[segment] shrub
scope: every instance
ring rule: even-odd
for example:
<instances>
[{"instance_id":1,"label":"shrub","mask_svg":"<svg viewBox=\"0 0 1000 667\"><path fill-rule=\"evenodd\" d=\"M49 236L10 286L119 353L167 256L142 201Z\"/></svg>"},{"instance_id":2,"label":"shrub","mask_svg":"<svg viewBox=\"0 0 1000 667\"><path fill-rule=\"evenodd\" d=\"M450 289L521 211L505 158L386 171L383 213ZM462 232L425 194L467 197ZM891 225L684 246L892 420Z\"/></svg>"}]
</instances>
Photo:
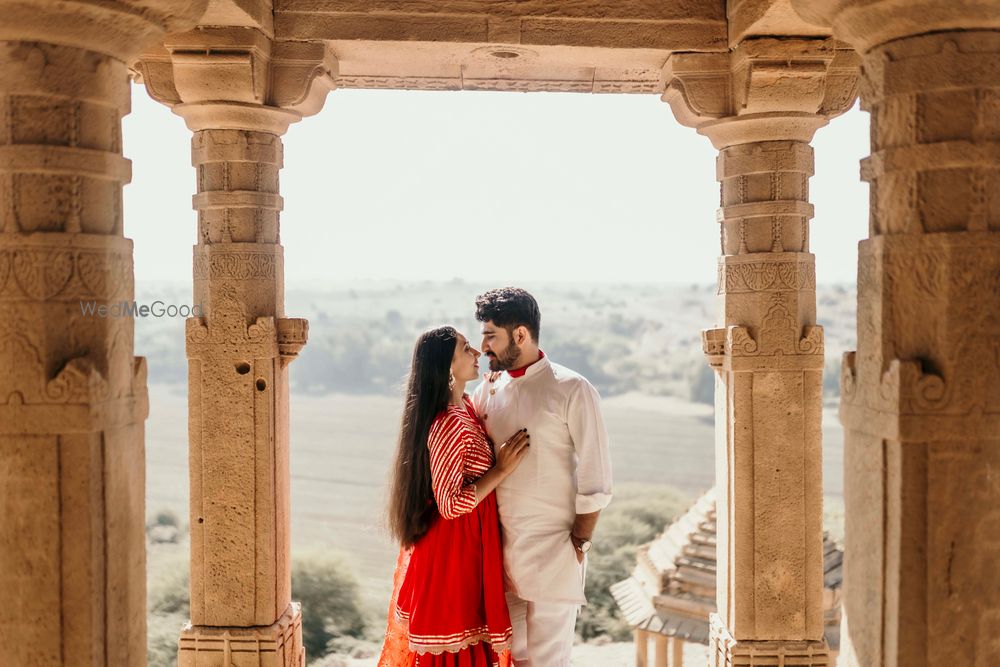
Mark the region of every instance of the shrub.
<instances>
[{"instance_id":1,"label":"shrub","mask_svg":"<svg viewBox=\"0 0 1000 667\"><path fill-rule=\"evenodd\" d=\"M155 572L151 571L148 575L147 588L147 605L150 615L158 615L181 614L185 619L189 618L189 562L186 556L181 555L169 559L158 566Z\"/></svg>"},{"instance_id":2,"label":"shrub","mask_svg":"<svg viewBox=\"0 0 1000 667\"><path fill-rule=\"evenodd\" d=\"M316 554L293 555L292 572L293 599L301 602L303 607L303 643L310 658L318 658L326 655L330 641L340 637L361 637L367 625L358 582L346 561L336 554ZM177 642L181 628L190 618L188 561L186 556L164 562L150 574L147 591L148 607L148 667L175 667L177 655Z\"/></svg>"},{"instance_id":3,"label":"shrub","mask_svg":"<svg viewBox=\"0 0 1000 667\"><path fill-rule=\"evenodd\" d=\"M624 484L616 487L614 499L607 509L602 512L589 559L586 589L588 604L582 607L577 626L577 633L585 640L605 635L617 641L629 641L632 631L622 618L610 591L611 585L628 577L635 567L637 547L652 540L683 512L690 500L672 487L643 484Z\"/></svg>"},{"instance_id":4,"label":"shrub","mask_svg":"<svg viewBox=\"0 0 1000 667\"><path fill-rule=\"evenodd\" d=\"M362 637L366 626L366 620L359 583L344 558L340 554L318 553L297 554L293 559L292 580L292 597L302 603L303 625L303 642L308 656L319 657L328 653L328 645L333 639L344 636Z\"/></svg>"},{"instance_id":5,"label":"shrub","mask_svg":"<svg viewBox=\"0 0 1000 667\"><path fill-rule=\"evenodd\" d=\"M147 655L147 667L176 667L178 642L181 629L189 620L188 614L150 614L148 618Z\"/></svg>"},{"instance_id":6,"label":"shrub","mask_svg":"<svg viewBox=\"0 0 1000 667\"><path fill-rule=\"evenodd\" d=\"M154 515L151 525L166 526L171 526L176 528L180 528L180 523L179 519L174 511L170 509L162 509Z\"/></svg>"}]
</instances>

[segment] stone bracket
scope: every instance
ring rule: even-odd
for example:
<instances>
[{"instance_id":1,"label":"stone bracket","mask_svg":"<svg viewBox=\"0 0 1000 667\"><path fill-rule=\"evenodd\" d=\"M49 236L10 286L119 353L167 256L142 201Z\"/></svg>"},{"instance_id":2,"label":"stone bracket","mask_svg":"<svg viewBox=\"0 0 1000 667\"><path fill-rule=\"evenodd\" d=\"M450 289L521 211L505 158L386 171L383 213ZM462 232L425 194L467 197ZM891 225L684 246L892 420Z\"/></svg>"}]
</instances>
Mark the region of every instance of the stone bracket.
<instances>
[{"instance_id":1,"label":"stone bracket","mask_svg":"<svg viewBox=\"0 0 1000 667\"><path fill-rule=\"evenodd\" d=\"M756 338L748 327L734 325L724 328L702 330L703 352L712 368L736 372L773 371L797 371L824 370L824 340L822 326L808 325L802 327L800 334L796 334L794 326L790 319L782 318L779 323L765 318L765 325L757 329Z\"/></svg>"},{"instance_id":2,"label":"stone bracket","mask_svg":"<svg viewBox=\"0 0 1000 667\"><path fill-rule=\"evenodd\" d=\"M148 50L133 67L137 79L145 84L149 93L154 99L171 107L184 118L192 130L214 128L257 129L282 135L290 123L320 111L328 93L336 87L339 63L328 46L321 42L275 42L258 29L241 27L202 28L172 36L160 48Z\"/></svg>"},{"instance_id":3,"label":"stone bracket","mask_svg":"<svg viewBox=\"0 0 1000 667\"><path fill-rule=\"evenodd\" d=\"M297 356L306 343L308 336L308 321L303 318L280 318L276 320L278 348L282 368L286 368Z\"/></svg>"},{"instance_id":4,"label":"stone bracket","mask_svg":"<svg viewBox=\"0 0 1000 667\"><path fill-rule=\"evenodd\" d=\"M823 371L823 327L810 325L803 328L801 338L789 338L783 331L784 340L780 341L766 333L760 342L754 338L747 327L732 326L721 329L705 329L701 332L702 350L709 365L716 369L741 373L748 373L756 371Z\"/></svg>"},{"instance_id":5,"label":"stone bracket","mask_svg":"<svg viewBox=\"0 0 1000 667\"><path fill-rule=\"evenodd\" d=\"M809 142L814 132L830 118L848 110L856 98L860 73L860 59L854 52L830 38L799 39L781 39L762 37L743 40L728 53L673 53L667 59L661 72L662 100L668 103L679 122L709 136L718 149L736 143L788 138ZM722 119L741 120L737 134L750 136L731 136L734 131L719 124Z\"/></svg>"}]
</instances>

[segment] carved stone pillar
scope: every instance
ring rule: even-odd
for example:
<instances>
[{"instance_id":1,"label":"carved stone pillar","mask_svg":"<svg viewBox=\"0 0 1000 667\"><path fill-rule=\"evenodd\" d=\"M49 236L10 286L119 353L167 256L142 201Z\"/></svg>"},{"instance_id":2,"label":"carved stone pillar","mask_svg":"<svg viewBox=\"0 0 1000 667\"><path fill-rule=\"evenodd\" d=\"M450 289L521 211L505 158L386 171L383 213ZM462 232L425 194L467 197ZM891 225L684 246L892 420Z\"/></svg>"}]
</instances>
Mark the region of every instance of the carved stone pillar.
<instances>
[{"instance_id":1,"label":"carved stone pillar","mask_svg":"<svg viewBox=\"0 0 1000 667\"><path fill-rule=\"evenodd\" d=\"M144 2L24 2L0 0L0 237L0 641L3 664L33 667L68 665L144 666L146 662L145 500L144 422L148 411L145 359L133 357L133 318L123 304L133 305L133 242L123 237L122 186L130 181L131 163L122 156L121 120L131 106L126 63L166 29L189 27L204 8L204 3L164 1L153 7Z\"/></svg>"},{"instance_id":2,"label":"carved stone pillar","mask_svg":"<svg viewBox=\"0 0 1000 667\"><path fill-rule=\"evenodd\" d=\"M904 9L897 2L796 2L802 16L826 24L863 54L862 107L871 113L871 156L862 162L862 176L871 186L870 238L860 244L858 276L858 350L845 355L842 379L841 419L845 429L845 612L841 635L841 665L864 667L967 665L973 667L1000 664L1000 576L1000 482L1000 194L1000 2L944 0L916 2Z\"/></svg>"},{"instance_id":3,"label":"carved stone pillar","mask_svg":"<svg viewBox=\"0 0 1000 667\"><path fill-rule=\"evenodd\" d=\"M306 342L307 321L284 317L283 256L279 230L279 171L282 165L282 136L290 123L319 110L336 74L336 62L322 44L272 42L264 27L212 28L170 37L162 51L146 54L137 67L150 93L182 116L193 133L192 151L198 187L193 202L198 215L197 244L194 248L194 300L204 308L204 316L187 321L187 352L189 360L189 443L191 494L191 622L180 637L179 665L230 664L230 655L241 655L241 665L304 665L299 605L290 600L288 364Z\"/></svg>"},{"instance_id":4,"label":"carved stone pillar","mask_svg":"<svg viewBox=\"0 0 1000 667\"><path fill-rule=\"evenodd\" d=\"M808 179L813 173L812 135L832 117L848 109L854 98L857 65L854 53L837 49L832 39L744 39L728 54L673 54L664 66L665 99L679 120L709 137L719 152L716 175L721 185L717 328L703 332L705 351L716 372L716 454L718 501L718 613L711 619L710 664L716 667L786 664L828 665L828 649L823 636L822 470L821 421L823 334L816 322L814 257L809 251L809 221L814 213L808 201Z\"/></svg>"}]
</instances>

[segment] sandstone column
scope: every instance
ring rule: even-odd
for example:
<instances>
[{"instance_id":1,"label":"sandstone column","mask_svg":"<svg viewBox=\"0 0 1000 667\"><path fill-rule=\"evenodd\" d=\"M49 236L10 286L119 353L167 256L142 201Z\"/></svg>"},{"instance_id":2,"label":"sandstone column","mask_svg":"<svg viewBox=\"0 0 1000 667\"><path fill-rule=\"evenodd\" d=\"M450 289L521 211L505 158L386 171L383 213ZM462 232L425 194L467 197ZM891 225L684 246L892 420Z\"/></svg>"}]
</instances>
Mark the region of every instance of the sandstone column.
<instances>
[{"instance_id":1,"label":"sandstone column","mask_svg":"<svg viewBox=\"0 0 1000 667\"><path fill-rule=\"evenodd\" d=\"M283 251L279 237L281 138L290 123L319 110L336 74L336 62L323 44L274 42L266 23L253 28L221 26L169 37L162 51L146 54L137 68L150 93L182 116L193 133L192 154L198 182L193 204L198 214L197 243L194 248L194 301L204 307L204 315L187 321L187 352L189 360L189 444L191 495L191 622L180 637L179 665L228 665L239 657L239 665L303 665L300 611L290 592L288 385L287 365L306 341L307 321L284 317Z\"/></svg>"},{"instance_id":2,"label":"sandstone column","mask_svg":"<svg viewBox=\"0 0 1000 667\"><path fill-rule=\"evenodd\" d=\"M0 0L0 437L0 663L22 667L85 665L141 666L146 664L145 501L144 423L148 410L144 359L133 356L133 320L122 304L133 305L133 243L123 236L122 186L130 181L131 163L122 156L121 120L131 106L126 62L167 30L188 28L204 9L204 2L166 1L152 7L142 2L35 2Z\"/></svg>"},{"instance_id":3,"label":"sandstone column","mask_svg":"<svg viewBox=\"0 0 1000 667\"><path fill-rule=\"evenodd\" d=\"M823 595L821 424L823 334L816 322L814 257L809 251L809 222L814 211L808 201L808 180L813 172L813 151L809 144L815 131L852 104L857 76L856 56L828 39L746 38L725 54L672 54L664 68L665 95L680 123L696 128L718 147L717 178L721 185L721 256L718 263L718 328L703 332L705 351L716 372L716 453L718 504L718 613L711 618L710 664L717 667L785 664L828 665L828 649L823 636Z\"/></svg>"},{"instance_id":4,"label":"sandstone column","mask_svg":"<svg viewBox=\"0 0 1000 667\"><path fill-rule=\"evenodd\" d=\"M861 667L984 666L1000 664L1000 481L1000 115L1000 1L927 0L906 5L889 1L817 2L795 3L804 18L829 25L863 55L862 106L871 113L871 156L862 162L862 176L871 186L870 236L859 248L857 351L846 354L842 376L841 419L845 428L846 554L841 664Z\"/></svg>"}]
</instances>

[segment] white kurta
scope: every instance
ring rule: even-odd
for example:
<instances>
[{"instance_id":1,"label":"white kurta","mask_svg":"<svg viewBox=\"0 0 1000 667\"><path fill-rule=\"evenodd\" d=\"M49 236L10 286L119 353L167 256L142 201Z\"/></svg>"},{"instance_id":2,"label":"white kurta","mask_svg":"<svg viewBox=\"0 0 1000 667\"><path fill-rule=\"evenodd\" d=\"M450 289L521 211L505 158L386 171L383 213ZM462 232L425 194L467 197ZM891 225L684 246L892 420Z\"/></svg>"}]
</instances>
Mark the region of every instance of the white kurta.
<instances>
[{"instance_id":1,"label":"white kurta","mask_svg":"<svg viewBox=\"0 0 1000 667\"><path fill-rule=\"evenodd\" d=\"M472 400L496 447L524 426L531 437L529 450L519 465L496 489L503 539L504 563L508 588L523 600L584 604L584 572L569 536L576 516L604 509L611 500L612 473L607 433L600 410L598 392L584 377L543 357L517 378L503 372L495 382L483 381L474 393Z\"/></svg>"}]
</instances>

